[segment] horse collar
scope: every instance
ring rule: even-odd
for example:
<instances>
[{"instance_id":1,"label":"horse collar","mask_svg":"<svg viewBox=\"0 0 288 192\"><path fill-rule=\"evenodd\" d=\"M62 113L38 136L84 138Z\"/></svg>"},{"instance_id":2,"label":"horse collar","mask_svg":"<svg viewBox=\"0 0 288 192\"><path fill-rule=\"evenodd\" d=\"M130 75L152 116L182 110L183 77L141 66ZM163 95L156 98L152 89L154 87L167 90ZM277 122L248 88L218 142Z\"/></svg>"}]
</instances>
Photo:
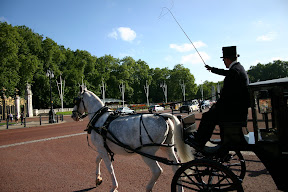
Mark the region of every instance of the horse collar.
<instances>
[{"instance_id":1,"label":"horse collar","mask_svg":"<svg viewBox=\"0 0 288 192\"><path fill-rule=\"evenodd\" d=\"M94 128L95 123L96 123L101 116L108 111L109 111L109 108L106 106L101 107L97 112L95 112L93 116L89 122L86 129L83 131L87 131L89 135L90 133L91 135L91 132Z\"/></svg>"}]
</instances>

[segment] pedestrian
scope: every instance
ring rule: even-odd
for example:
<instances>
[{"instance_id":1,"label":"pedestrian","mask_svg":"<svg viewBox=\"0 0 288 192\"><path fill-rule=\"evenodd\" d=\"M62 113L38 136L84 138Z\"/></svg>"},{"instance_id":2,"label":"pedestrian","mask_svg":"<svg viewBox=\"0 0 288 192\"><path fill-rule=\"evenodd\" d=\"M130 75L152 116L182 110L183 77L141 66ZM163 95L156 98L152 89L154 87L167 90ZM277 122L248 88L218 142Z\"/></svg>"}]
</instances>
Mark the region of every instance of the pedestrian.
<instances>
[{"instance_id":1,"label":"pedestrian","mask_svg":"<svg viewBox=\"0 0 288 192\"><path fill-rule=\"evenodd\" d=\"M16 114L15 116L15 120L16 124L18 124L19 116L19 114Z\"/></svg>"},{"instance_id":2,"label":"pedestrian","mask_svg":"<svg viewBox=\"0 0 288 192\"><path fill-rule=\"evenodd\" d=\"M172 115L173 113L174 104L170 104L170 108L172 111Z\"/></svg>"},{"instance_id":3,"label":"pedestrian","mask_svg":"<svg viewBox=\"0 0 288 192\"><path fill-rule=\"evenodd\" d=\"M199 99L198 101L199 105L200 113L202 113L202 100Z\"/></svg>"},{"instance_id":4,"label":"pedestrian","mask_svg":"<svg viewBox=\"0 0 288 192\"><path fill-rule=\"evenodd\" d=\"M13 119L13 114L11 113L10 112L9 117L9 118L12 123Z\"/></svg>"},{"instance_id":5,"label":"pedestrian","mask_svg":"<svg viewBox=\"0 0 288 192\"><path fill-rule=\"evenodd\" d=\"M197 131L193 134L188 135L186 140L191 146L202 150L208 140L209 141L213 133L215 126L220 124L224 122L240 122L247 121L248 107L250 106L249 99L248 85L249 81L248 76L245 70L241 64L237 60L238 54L237 56L236 46L232 46L230 47L222 47L223 55L223 60L225 65L229 70L220 69L212 67L208 65L204 66L210 71L216 74L225 76L224 80L224 84L220 94L220 98L218 100L207 112L203 113L201 121Z\"/></svg>"},{"instance_id":6,"label":"pedestrian","mask_svg":"<svg viewBox=\"0 0 288 192\"><path fill-rule=\"evenodd\" d=\"M23 123L24 117L24 113L22 111L20 116L21 122L21 126Z\"/></svg>"}]
</instances>

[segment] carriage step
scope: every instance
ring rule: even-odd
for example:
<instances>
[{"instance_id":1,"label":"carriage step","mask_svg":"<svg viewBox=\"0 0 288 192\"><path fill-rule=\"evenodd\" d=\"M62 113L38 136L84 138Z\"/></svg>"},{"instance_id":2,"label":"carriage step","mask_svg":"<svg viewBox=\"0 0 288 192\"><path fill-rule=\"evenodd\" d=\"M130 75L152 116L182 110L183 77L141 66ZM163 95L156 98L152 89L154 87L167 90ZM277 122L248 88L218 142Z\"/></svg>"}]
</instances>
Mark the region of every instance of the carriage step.
<instances>
[{"instance_id":1,"label":"carriage step","mask_svg":"<svg viewBox=\"0 0 288 192\"><path fill-rule=\"evenodd\" d=\"M210 142L214 144L220 144L221 143L221 139L210 139Z\"/></svg>"},{"instance_id":2,"label":"carriage step","mask_svg":"<svg viewBox=\"0 0 288 192\"><path fill-rule=\"evenodd\" d=\"M197 151L202 153L208 156L214 155L215 154L219 151L220 147L220 145L213 145L214 143L211 144L214 146L208 145L207 145L203 147L196 142L195 143L194 137L191 133L185 140L185 143L192 147Z\"/></svg>"}]
</instances>

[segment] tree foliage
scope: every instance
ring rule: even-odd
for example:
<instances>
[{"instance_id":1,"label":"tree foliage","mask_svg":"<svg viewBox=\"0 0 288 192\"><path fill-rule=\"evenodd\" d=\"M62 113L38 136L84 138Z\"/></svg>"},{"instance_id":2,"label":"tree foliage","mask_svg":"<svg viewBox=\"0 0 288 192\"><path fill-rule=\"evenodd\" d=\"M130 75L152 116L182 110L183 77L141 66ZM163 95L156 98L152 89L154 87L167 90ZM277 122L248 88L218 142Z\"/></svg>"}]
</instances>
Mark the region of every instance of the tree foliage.
<instances>
[{"instance_id":1,"label":"tree foliage","mask_svg":"<svg viewBox=\"0 0 288 192\"><path fill-rule=\"evenodd\" d=\"M25 26L18 26L14 27L4 22L0 22L0 62L1 66L0 79L0 87L6 87L6 95L14 96L16 87L23 98L27 82L32 85L33 99L33 108L48 108L50 103L50 84L49 79L46 73L48 69L53 71L55 77L51 80L52 90L52 95L55 107L60 106L60 101L56 82L60 76L65 79L64 102L65 106L73 106L73 98L78 94L78 86L83 80L89 89L101 97L100 85L102 81L106 83L106 98L114 98L121 99L121 94L118 86L123 82L125 85L125 100L129 103L146 103L146 97L144 89L146 82L150 85L150 93L149 98L150 102L164 102L164 95L160 86L161 83L166 82L168 86L168 100L170 101L182 99L179 81L184 81L186 85L186 95L190 97L194 97L197 90L194 77L189 70L181 65L176 65L171 71L167 68L160 69L158 68L153 69L143 60L135 60L131 57L126 57L122 59L115 58L109 54L98 58L83 50L72 51L57 43L48 37L44 38Z\"/></svg>"},{"instance_id":2,"label":"tree foliage","mask_svg":"<svg viewBox=\"0 0 288 192\"><path fill-rule=\"evenodd\" d=\"M280 78L288 77L288 62L286 61L285 61L276 60L271 63L271 62L267 64L261 64L259 63L255 66L251 66L247 73L248 73L250 81L253 83L254 82L268 80Z\"/></svg>"},{"instance_id":3,"label":"tree foliage","mask_svg":"<svg viewBox=\"0 0 288 192\"><path fill-rule=\"evenodd\" d=\"M79 93L78 85L84 82L90 90L101 97L100 85L103 81L107 85L106 90L106 98L112 98L121 99L121 94L119 88L120 83L125 83L125 101L128 103L146 103L146 97L144 89L144 85L149 84L149 103L165 102L165 98L160 84L166 82L168 93L168 102L179 101L183 101L183 96L180 83L185 83L185 99L190 99L201 98L200 87L195 84L195 78L188 68L186 68L181 64L175 65L173 69L163 68L149 68L149 66L144 60L135 60L131 57L127 57L120 59L110 55L106 55L97 58L84 50L75 50L75 51L58 44L48 37L44 38L25 26L18 26L14 27L6 22L0 22L0 88L5 87L7 96L14 96L16 87L20 92L20 96L24 96L27 83L32 84L33 102L33 108L48 108L50 104L50 85L49 78L45 75L48 69L53 71L55 77L51 80L52 88L52 95L55 107L60 107L60 101L56 81L61 77L65 79L64 102L65 107L73 107L73 98ZM259 64L248 71L250 78L254 81L263 80L264 77L273 78L287 76L287 62L275 61L274 63L265 65ZM213 83L205 81L203 86L204 94L204 98L211 94L211 87ZM256 70L261 70L262 76Z\"/></svg>"}]
</instances>

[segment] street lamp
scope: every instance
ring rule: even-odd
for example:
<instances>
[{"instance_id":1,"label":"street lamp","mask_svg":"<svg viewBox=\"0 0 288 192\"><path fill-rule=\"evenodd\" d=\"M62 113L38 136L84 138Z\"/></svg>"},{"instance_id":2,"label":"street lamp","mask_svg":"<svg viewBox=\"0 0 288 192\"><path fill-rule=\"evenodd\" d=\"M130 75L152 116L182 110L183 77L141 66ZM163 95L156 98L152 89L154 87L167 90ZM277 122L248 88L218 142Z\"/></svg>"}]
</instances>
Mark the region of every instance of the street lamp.
<instances>
[{"instance_id":1,"label":"street lamp","mask_svg":"<svg viewBox=\"0 0 288 192\"><path fill-rule=\"evenodd\" d=\"M52 70L48 69L46 75L48 78L49 76L50 84L50 99L51 107L49 113L49 123L54 123L56 122L55 118L55 114L53 108L52 92L51 79L52 78L54 78L54 75Z\"/></svg>"}]
</instances>

